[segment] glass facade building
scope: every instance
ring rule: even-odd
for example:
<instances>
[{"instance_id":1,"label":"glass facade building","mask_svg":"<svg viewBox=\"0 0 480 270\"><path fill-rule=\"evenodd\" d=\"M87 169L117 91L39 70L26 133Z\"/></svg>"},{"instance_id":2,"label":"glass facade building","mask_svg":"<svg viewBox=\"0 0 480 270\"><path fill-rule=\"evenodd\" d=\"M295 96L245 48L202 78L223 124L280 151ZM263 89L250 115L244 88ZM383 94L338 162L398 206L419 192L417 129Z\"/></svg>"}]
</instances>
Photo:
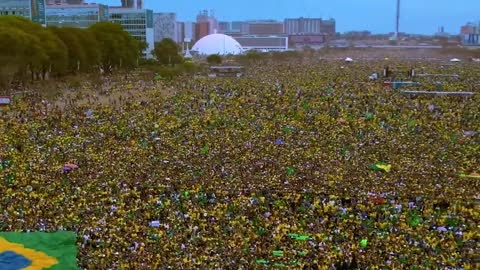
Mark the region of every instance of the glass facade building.
<instances>
[{"instance_id":1,"label":"glass facade building","mask_svg":"<svg viewBox=\"0 0 480 270\"><path fill-rule=\"evenodd\" d=\"M46 24L46 17L45 0L0 0L0 16L4 15L8 15L21 16L30 19L35 22L44 25Z\"/></svg>"},{"instance_id":2,"label":"glass facade building","mask_svg":"<svg viewBox=\"0 0 480 270\"><path fill-rule=\"evenodd\" d=\"M93 5L69 6L48 6L46 11L47 25L50 26L66 27L66 26L70 27L87 28L92 25L98 22L104 21L108 21L109 17L108 6L99 4L91 4Z\"/></svg>"},{"instance_id":3,"label":"glass facade building","mask_svg":"<svg viewBox=\"0 0 480 270\"><path fill-rule=\"evenodd\" d=\"M151 10L141 9L119 8L109 8L109 21L120 24L124 29L128 33L138 40L145 42L148 46L144 55L148 58L152 57L151 52L154 47L154 34L153 11Z\"/></svg>"},{"instance_id":4,"label":"glass facade building","mask_svg":"<svg viewBox=\"0 0 480 270\"><path fill-rule=\"evenodd\" d=\"M139 40L145 41L146 33L147 14L145 10L127 9L113 9L113 7L110 11L110 21L122 25L125 31L129 32L134 37Z\"/></svg>"}]
</instances>

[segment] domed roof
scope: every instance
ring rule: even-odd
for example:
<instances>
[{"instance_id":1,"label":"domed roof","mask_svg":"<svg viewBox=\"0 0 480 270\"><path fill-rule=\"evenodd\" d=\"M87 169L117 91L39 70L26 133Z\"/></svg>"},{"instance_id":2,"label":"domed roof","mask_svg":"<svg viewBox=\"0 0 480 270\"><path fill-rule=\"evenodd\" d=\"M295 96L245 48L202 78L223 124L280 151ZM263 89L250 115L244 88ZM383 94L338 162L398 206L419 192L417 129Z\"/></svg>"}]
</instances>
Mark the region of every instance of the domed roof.
<instances>
[{"instance_id":1,"label":"domed roof","mask_svg":"<svg viewBox=\"0 0 480 270\"><path fill-rule=\"evenodd\" d=\"M236 55L242 53L242 46L236 40L229 36L222 34L213 34L206 36L196 42L191 51L197 51L199 54L206 55L218 54L223 55L232 54Z\"/></svg>"}]
</instances>

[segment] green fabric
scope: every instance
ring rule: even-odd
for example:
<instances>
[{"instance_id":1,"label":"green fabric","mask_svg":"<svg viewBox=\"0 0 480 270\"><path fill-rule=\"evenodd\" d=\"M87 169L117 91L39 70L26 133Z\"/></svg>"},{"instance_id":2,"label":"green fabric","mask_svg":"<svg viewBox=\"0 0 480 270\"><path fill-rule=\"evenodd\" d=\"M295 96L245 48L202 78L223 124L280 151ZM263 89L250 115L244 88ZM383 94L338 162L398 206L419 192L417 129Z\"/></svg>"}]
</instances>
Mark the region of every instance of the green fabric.
<instances>
[{"instance_id":1,"label":"green fabric","mask_svg":"<svg viewBox=\"0 0 480 270\"><path fill-rule=\"evenodd\" d=\"M201 148L201 153L205 155L209 153L209 147L210 146L206 145L205 146Z\"/></svg>"},{"instance_id":2,"label":"green fabric","mask_svg":"<svg viewBox=\"0 0 480 270\"><path fill-rule=\"evenodd\" d=\"M307 235L300 235L294 239L297 239L295 240L304 241L308 240L311 238Z\"/></svg>"},{"instance_id":3,"label":"green fabric","mask_svg":"<svg viewBox=\"0 0 480 270\"><path fill-rule=\"evenodd\" d=\"M276 250L272 252L274 256L281 257L283 256L283 251L277 250Z\"/></svg>"},{"instance_id":4,"label":"green fabric","mask_svg":"<svg viewBox=\"0 0 480 270\"><path fill-rule=\"evenodd\" d=\"M306 235L301 235L293 233L289 233L288 236L292 239L293 239L301 241L305 241L310 239L310 236Z\"/></svg>"},{"instance_id":5,"label":"green fabric","mask_svg":"<svg viewBox=\"0 0 480 270\"><path fill-rule=\"evenodd\" d=\"M422 221L422 220L418 215L414 214L410 217L410 218L408 222L409 226L413 227L417 227Z\"/></svg>"},{"instance_id":6,"label":"green fabric","mask_svg":"<svg viewBox=\"0 0 480 270\"><path fill-rule=\"evenodd\" d=\"M291 176L291 175L295 174L295 169L292 167L288 167L287 170L287 175Z\"/></svg>"},{"instance_id":7,"label":"green fabric","mask_svg":"<svg viewBox=\"0 0 480 270\"><path fill-rule=\"evenodd\" d=\"M59 231L54 233L36 232L27 233L5 232L0 233L0 237L11 243L21 244L26 248L32 249L36 251L42 252L56 259L58 263L49 268L43 270L67 270L80 269L77 265L76 258L77 254L76 235L74 232L66 231Z\"/></svg>"},{"instance_id":8,"label":"green fabric","mask_svg":"<svg viewBox=\"0 0 480 270\"><path fill-rule=\"evenodd\" d=\"M363 248L365 248L367 246L368 242L368 240L366 239L362 239L360 242L360 246Z\"/></svg>"},{"instance_id":9,"label":"green fabric","mask_svg":"<svg viewBox=\"0 0 480 270\"><path fill-rule=\"evenodd\" d=\"M292 129L289 127L283 127L282 130L284 133L288 134L292 133Z\"/></svg>"},{"instance_id":10,"label":"green fabric","mask_svg":"<svg viewBox=\"0 0 480 270\"><path fill-rule=\"evenodd\" d=\"M258 259L257 258L256 263L261 264L268 264L269 262L267 260L263 259Z\"/></svg>"}]
</instances>

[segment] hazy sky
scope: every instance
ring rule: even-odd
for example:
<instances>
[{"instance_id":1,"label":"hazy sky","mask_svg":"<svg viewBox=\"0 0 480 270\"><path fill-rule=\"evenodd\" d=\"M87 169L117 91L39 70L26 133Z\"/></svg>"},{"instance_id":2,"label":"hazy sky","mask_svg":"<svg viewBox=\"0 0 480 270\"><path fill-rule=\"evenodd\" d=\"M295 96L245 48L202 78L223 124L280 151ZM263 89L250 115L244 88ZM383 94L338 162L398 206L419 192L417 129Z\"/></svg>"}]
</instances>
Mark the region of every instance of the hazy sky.
<instances>
[{"instance_id":1,"label":"hazy sky","mask_svg":"<svg viewBox=\"0 0 480 270\"><path fill-rule=\"evenodd\" d=\"M337 32L343 32L354 30L369 30L375 33L385 33L394 31L396 7L396 0L239 0L235 1L225 0L144 0L147 8L152 9L156 12L176 12L179 21L194 21L199 11L205 9L214 10L217 18L224 21L258 19L271 19L282 20L287 17L310 17L335 18L337 23ZM428 34L436 32L439 26L444 26L447 33L458 33L461 25L467 22L480 20L480 0L402 0L401 32ZM87 0L87 2L105 3L111 5L119 5L120 0Z\"/></svg>"}]
</instances>

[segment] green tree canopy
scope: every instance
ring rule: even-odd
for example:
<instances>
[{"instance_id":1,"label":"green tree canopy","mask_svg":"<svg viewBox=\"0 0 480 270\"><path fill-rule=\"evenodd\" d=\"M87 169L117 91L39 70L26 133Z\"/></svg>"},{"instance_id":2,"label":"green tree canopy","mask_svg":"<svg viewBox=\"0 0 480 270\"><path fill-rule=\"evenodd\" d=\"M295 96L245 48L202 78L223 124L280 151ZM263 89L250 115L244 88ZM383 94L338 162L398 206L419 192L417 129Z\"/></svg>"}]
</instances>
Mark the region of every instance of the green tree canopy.
<instances>
[{"instance_id":1,"label":"green tree canopy","mask_svg":"<svg viewBox=\"0 0 480 270\"><path fill-rule=\"evenodd\" d=\"M47 57L45 55L41 55L43 51L37 51L39 48L38 40L34 37L18 29L10 27L7 27L0 25L0 69L0 88L8 88L8 87L15 76L22 72L31 60L28 56L35 52L37 56L31 59L39 58L38 59Z\"/></svg>"},{"instance_id":2,"label":"green tree canopy","mask_svg":"<svg viewBox=\"0 0 480 270\"><path fill-rule=\"evenodd\" d=\"M96 38L94 33L88 29L74 28L70 30L77 36L80 43L84 51L86 58L86 63L83 65L81 65L81 71L90 71L99 65L101 60L101 53L98 42Z\"/></svg>"},{"instance_id":3,"label":"green tree canopy","mask_svg":"<svg viewBox=\"0 0 480 270\"><path fill-rule=\"evenodd\" d=\"M221 64L222 62L222 57L220 55L216 54L212 54L207 57L207 62L210 64Z\"/></svg>"},{"instance_id":4,"label":"green tree canopy","mask_svg":"<svg viewBox=\"0 0 480 270\"><path fill-rule=\"evenodd\" d=\"M31 76L32 79L45 78L47 74L60 75L73 72L87 72L96 71L100 66L107 73L119 68L131 68L136 66L141 55L147 47L147 43L138 41L128 33L118 24L102 22L94 25L87 29L67 27L62 28L56 27L45 28L25 18L14 16L0 16L0 88L7 88L15 78L24 81Z\"/></svg>"},{"instance_id":5,"label":"green tree canopy","mask_svg":"<svg viewBox=\"0 0 480 270\"><path fill-rule=\"evenodd\" d=\"M66 46L60 39L51 32L39 25L21 17L13 16L2 16L0 19L0 25L11 29L15 28L36 38L35 44L31 46L28 56L31 56L30 61L30 70L33 72L42 72L44 73L50 70L50 69L55 72L59 72L64 71L68 63Z\"/></svg>"},{"instance_id":6,"label":"green tree canopy","mask_svg":"<svg viewBox=\"0 0 480 270\"><path fill-rule=\"evenodd\" d=\"M178 64L183 62L183 58L179 53L180 49L178 45L171 39L167 38L158 43L155 43L154 55L156 56L158 62L164 65L170 64L171 65Z\"/></svg>"},{"instance_id":7,"label":"green tree canopy","mask_svg":"<svg viewBox=\"0 0 480 270\"><path fill-rule=\"evenodd\" d=\"M117 68L126 68L134 66L140 56L139 53L141 44L129 34L123 30L122 26L118 24L107 22L100 22L90 27L90 30L97 39L101 57L100 64L104 71L108 73Z\"/></svg>"},{"instance_id":8,"label":"green tree canopy","mask_svg":"<svg viewBox=\"0 0 480 270\"><path fill-rule=\"evenodd\" d=\"M74 72L79 71L82 66L86 64L87 60L87 56L84 48L81 43L80 38L77 34L77 29L69 27L60 28L56 27L49 27L49 31L53 32L63 42L67 48L68 58L68 72ZM78 29L81 31L86 31L84 30Z\"/></svg>"}]
</instances>

